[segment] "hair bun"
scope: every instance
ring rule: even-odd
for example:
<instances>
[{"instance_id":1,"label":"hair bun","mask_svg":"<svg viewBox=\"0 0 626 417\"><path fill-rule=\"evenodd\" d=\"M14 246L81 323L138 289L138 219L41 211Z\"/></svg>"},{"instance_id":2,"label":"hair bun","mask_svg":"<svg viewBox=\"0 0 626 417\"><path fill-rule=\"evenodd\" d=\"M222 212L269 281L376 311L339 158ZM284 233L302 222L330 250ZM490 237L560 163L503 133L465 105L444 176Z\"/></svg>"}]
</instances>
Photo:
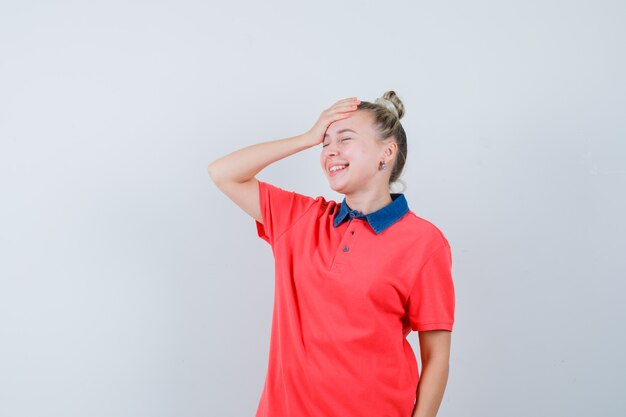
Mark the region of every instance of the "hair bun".
<instances>
[{"instance_id":1,"label":"hair bun","mask_svg":"<svg viewBox=\"0 0 626 417\"><path fill-rule=\"evenodd\" d=\"M380 97L373 102L386 108L392 112L395 116L399 118L399 114L398 110L394 104L390 101L384 98Z\"/></svg>"},{"instance_id":2,"label":"hair bun","mask_svg":"<svg viewBox=\"0 0 626 417\"><path fill-rule=\"evenodd\" d=\"M374 103L386 108L390 111L399 119L401 119L405 112L404 105L400 99L397 95L394 90L389 90L382 95L382 97L377 98Z\"/></svg>"}]
</instances>

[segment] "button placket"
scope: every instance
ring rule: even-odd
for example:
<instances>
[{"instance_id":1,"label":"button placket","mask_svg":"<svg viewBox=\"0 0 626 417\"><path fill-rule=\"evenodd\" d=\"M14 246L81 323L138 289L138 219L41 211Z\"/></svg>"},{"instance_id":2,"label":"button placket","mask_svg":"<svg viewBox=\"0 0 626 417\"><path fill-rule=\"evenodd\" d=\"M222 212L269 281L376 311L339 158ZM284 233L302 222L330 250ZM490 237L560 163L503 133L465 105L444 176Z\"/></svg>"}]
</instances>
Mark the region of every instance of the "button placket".
<instances>
[{"instance_id":1,"label":"button placket","mask_svg":"<svg viewBox=\"0 0 626 417\"><path fill-rule=\"evenodd\" d=\"M346 253L350 251L350 248L352 243L354 239L355 231L351 229L355 226L351 221L349 227L349 228L345 236L344 235L344 240L342 248L342 252Z\"/></svg>"},{"instance_id":2,"label":"button placket","mask_svg":"<svg viewBox=\"0 0 626 417\"><path fill-rule=\"evenodd\" d=\"M339 273L343 271L343 269L347 264L342 261L344 255L349 255L352 248L352 244L356 235L355 230L351 230L357 225L354 223L350 222L343 236L339 245L336 250L334 257L331 263L330 269L332 272Z\"/></svg>"}]
</instances>

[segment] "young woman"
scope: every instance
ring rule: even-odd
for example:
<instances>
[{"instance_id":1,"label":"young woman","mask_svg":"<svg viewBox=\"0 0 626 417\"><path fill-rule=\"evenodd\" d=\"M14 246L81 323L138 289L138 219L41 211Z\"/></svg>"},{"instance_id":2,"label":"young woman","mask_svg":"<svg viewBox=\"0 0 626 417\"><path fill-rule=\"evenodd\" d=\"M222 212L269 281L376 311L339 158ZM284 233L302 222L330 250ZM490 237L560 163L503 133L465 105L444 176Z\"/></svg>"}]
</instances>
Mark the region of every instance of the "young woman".
<instances>
[{"instance_id":1,"label":"young woman","mask_svg":"<svg viewBox=\"0 0 626 417\"><path fill-rule=\"evenodd\" d=\"M342 99L323 112L313 127L302 135L248 146L215 160L209 166L209 175L220 189L254 219L258 236L270 244L275 258L275 293L267 374L255 417L434 417L438 411L448 379L451 333L454 321L455 297L451 269L451 254L449 242L438 228L409 209L404 193L390 193L389 185L397 180L405 164L407 149L406 134L400 122L405 108L395 92L389 91L372 103L352 98ZM303 150L321 144L320 163L331 188L345 196L341 203L286 190L254 177L269 164ZM422 370L418 373L416 357L406 337L412 330L418 331Z\"/></svg>"}]
</instances>

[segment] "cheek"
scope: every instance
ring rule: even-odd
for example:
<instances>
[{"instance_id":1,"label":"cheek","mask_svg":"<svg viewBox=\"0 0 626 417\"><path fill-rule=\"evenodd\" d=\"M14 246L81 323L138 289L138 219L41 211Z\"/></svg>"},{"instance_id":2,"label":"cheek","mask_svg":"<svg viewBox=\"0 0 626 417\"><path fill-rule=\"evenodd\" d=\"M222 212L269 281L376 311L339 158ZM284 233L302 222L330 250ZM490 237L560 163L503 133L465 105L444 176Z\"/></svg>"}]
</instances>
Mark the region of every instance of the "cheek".
<instances>
[{"instance_id":1,"label":"cheek","mask_svg":"<svg viewBox=\"0 0 626 417\"><path fill-rule=\"evenodd\" d=\"M378 156L374 153L368 150L360 149L352 155L352 159L358 162L354 164L357 165L359 171L369 172L377 170L378 164Z\"/></svg>"},{"instance_id":2,"label":"cheek","mask_svg":"<svg viewBox=\"0 0 626 417\"><path fill-rule=\"evenodd\" d=\"M361 148L357 149L353 149L352 155L353 159L354 159L358 160L361 164L365 164L365 165L369 164L375 159L375 155L370 149L364 148Z\"/></svg>"}]
</instances>

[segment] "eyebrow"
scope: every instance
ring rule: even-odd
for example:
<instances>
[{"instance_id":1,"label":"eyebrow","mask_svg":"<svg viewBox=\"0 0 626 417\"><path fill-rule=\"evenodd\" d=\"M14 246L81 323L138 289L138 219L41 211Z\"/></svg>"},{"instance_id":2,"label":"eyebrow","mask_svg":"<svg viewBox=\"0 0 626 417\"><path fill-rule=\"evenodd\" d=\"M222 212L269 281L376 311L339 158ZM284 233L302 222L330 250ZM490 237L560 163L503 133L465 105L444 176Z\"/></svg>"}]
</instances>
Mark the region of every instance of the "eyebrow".
<instances>
[{"instance_id":1,"label":"eyebrow","mask_svg":"<svg viewBox=\"0 0 626 417\"><path fill-rule=\"evenodd\" d=\"M357 133L357 132L351 129L345 128L347 129L345 129L340 130L336 133L339 134L349 131L350 132ZM324 136L324 138L328 137L329 135L327 132Z\"/></svg>"}]
</instances>

